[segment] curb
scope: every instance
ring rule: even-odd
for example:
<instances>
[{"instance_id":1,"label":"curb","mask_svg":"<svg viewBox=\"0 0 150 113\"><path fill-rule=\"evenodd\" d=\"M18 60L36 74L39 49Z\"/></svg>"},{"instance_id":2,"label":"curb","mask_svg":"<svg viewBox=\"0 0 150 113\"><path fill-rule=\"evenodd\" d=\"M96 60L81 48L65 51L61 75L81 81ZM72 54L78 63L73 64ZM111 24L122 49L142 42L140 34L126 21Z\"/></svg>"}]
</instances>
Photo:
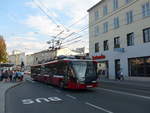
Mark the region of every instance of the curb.
<instances>
[{"instance_id":1,"label":"curb","mask_svg":"<svg viewBox=\"0 0 150 113\"><path fill-rule=\"evenodd\" d=\"M142 90L150 90L150 86L148 83L147 85L143 83L144 84L138 83L131 83L129 82L130 83L126 82L122 81L124 82L116 81L110 81L100 80L99 82L103 84L112 84L121 86L126 87L134 88Z\"/></svg>"},{"instance_id":2,"label":"curb","mask_svg":"<svg viewBox=\"0 0 150 113\"><path fill-rule=\"evenodd\" d=\"M121 81L117 80L119 81L113 80L115 81L105 80L99 80L99 82L111 83L115 84L126 85L132 85L146 87L150 87L150 82L149 85L144 85L144 81L143 83L133 82L133 84L130 80L130 82L126 81Z\"/></svg>"},{"instance_id":3,"label":"curb","mask_svg":"<svg viewBox=\"0 0 150 113\"><path fill-rule=\"evenodd\" d=\"M11 86L7 86L9 87L5 89L4 90L2 93L2 97L1 95L2 101L1 99L2 103L0 104L2 104L1 107L3 108L0 108L0 113L5 113L6 111L5 112L6 108L5 101L6 100L6 96L5 95L9 89L13 88L23 83L22 81L21 83L17 83Z\"/></svg>"}]
</instances>

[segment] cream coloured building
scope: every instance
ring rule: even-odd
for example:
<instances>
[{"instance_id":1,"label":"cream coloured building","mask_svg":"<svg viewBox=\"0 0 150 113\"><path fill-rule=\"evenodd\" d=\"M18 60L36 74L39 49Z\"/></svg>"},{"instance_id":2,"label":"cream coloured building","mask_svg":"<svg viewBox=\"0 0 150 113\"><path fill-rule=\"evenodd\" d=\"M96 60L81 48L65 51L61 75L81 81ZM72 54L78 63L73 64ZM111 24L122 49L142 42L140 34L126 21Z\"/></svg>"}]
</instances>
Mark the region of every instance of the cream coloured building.
<instances>
[{"instance_id":1,"label":"cream coloured building","mask_svg":"<svg viewBox=\"0 0 150 113\"><path fill-rule=\"evenodd\" d=\"M58 50L57 51L57 56L64 55L68 56L73 55L79 55L79 53L77 53L77 52L72 50L68 48L62 48Z\"/></svg>"},{"instance_id":2,"label":"cream coloured building","mask_svg":"<svg viewBox=\"0 0 150 113\"><path fill-rule=\"evenodd\" d=\"M33 62L34 58L32 54L28 54L27 56L26 54L26 65L29 66L33 65Z\"/></svg>"},{"instance_id":3,"label":"cream coloured building","mask_svg":"<svg viewBox=\"0 0 150 113\"><path fill-rule=\"evenodd\" d=\"M23 62L25 66L26 64L26 57L24 52L13 52L12 54L8 56L8 59L9 63L12 63L16 65L21 65L22 61Z\"/></svg>"},{"instance_id":4,"label":"cream coloured building","mask_svg":"<svg viewBox=\"0 0 150 113\"><path fill-rule=\"evenodd\" d=\"M70 55L79 55L79 53L73 51L67 48L60 48L62 49L55 50L51 51L53 50L45 50L32 54L27 56L27 64L34 65L41 63L50 61L50 60L54 59L58 56L63 55L69 56Z\"/></svg>"},{"instance_id":5,"label":"cream coloured building","mask_svg":"<svg viewBox=\"0 0 150 113\"><path fill-rule=\"evenodd\" d=\"M46 50L45 50L32 54L32 58L33 64L34 65L41 63L46 62L50 60L55 58L56 56L56 51Z\"/></svg>"},{"instance_id":6,"label":"cream coloured building","mask_svg":"<svg viewBox=\"0 0 150 113\"><path fill-rule=\"evenodd\" d=\"M97 59L99 63L99 67L100 73L111 79L115 79L117 75L120 70L123 72L126 79L131 79L150 80L150 0L101 0L101 1L92 7L88 10L89 14L89 48L90 56L98 56Z\"/></svg>"}]
</instances>

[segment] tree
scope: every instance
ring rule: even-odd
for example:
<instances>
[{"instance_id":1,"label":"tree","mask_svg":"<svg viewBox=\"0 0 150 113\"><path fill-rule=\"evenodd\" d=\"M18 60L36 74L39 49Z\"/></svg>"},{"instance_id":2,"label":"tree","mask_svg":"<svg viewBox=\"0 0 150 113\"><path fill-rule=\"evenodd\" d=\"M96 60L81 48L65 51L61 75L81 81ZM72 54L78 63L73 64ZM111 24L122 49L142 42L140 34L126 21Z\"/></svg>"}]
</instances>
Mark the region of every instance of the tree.
<instances>
[{"instance_id":1,"label":"tree","mask_svg":"<svg viewBox=\"0 0 150 113\"><path fill-rule=\"evenodd\" d=\"M6 63L8 59L7 58L6 46L5 39L4 41L3 36L0 36L0 63Z\"/></svg>"}]
</instances>

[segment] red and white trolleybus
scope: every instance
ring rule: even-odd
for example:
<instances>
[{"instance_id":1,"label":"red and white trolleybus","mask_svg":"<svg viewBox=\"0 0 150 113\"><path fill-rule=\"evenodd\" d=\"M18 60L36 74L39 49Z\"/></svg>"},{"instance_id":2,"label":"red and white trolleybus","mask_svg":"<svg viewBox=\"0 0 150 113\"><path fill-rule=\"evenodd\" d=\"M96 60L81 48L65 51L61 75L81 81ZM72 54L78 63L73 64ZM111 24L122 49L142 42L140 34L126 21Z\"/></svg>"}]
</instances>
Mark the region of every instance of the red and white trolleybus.
<instances>
[{"instance_id":1,"label":"red and white trolleybus","mask_svg":"<svg viewBox=\"0 0 150 113\"><path fill-rule=\"evenodd\" d=\"M42 64L31 66L31 76L34 80L50 84L56 85L62 88L75 89L81 89L97 87L98 84L97 81L98 76L96 70L96 62L92 60L80 59L70 59L66 58L64 59L59 59L55 60Z\"/></svg>"}]
</instances>

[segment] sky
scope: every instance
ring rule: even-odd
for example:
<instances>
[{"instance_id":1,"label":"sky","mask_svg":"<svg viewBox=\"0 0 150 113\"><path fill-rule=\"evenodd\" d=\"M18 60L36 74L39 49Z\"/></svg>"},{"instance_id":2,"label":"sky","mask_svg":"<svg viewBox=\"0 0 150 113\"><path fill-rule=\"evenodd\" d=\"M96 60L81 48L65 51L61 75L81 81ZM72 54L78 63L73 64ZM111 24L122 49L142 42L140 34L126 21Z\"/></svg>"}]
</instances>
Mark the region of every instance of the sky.
<instances>
[{"instance_id":1,"label":"sky","mask_svg":"<svg viewBox=\"0 0 150 113\"><path fill-rule=\"evenodd\" d=\"M73 49L78 48L85 47L87 52L89 47L88 40L88 14L87 10L101 0L58 0L60 1L52 0L1 0L0 11L0 33L4 38L6 42L7 48L8 53L10 54L13 50L17 50L28 53L32 53L47 49L50 45L47 44L47 41L52 40L56 36L55 40L61 40L62 42L62 47L65 48ZM87 30L82 30L85 29Z\"/></svg>"}]
</instances>

